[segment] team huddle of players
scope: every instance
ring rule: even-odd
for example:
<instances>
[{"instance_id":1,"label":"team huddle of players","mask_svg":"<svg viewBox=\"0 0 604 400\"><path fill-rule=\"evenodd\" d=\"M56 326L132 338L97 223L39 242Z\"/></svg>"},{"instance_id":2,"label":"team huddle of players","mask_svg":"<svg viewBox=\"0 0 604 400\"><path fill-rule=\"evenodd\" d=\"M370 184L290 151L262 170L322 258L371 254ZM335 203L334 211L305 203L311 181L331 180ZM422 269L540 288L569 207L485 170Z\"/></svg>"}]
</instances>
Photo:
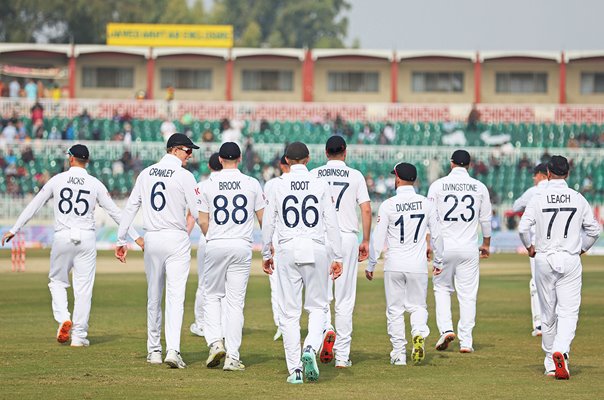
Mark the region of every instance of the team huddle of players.
<instances>
[{"instance_id":1,"label":"team huddle of players","mask_svg":"<svg viewBox=\"0 0 604 400\"><path fill-rule=\"evenodd\" d=\"M489 257L492 209L487 188L467 173L472 159L466 150L456 150L451 157L451 173L431 184L427 198L414 191L417 171L414 165L402 162L393 167L397 194L380 204L375 228L371 234L371 206L363 174L345 164L347 146L343 138L335 135L326 142L327 165L308 171L309 149L301 141L289 144L281 161L282 175L266 183L264 191L257 180L240 172L241 151L237 143L227 142L209 159L210 177L199 184L184 167L197 147L186 135L174 134L167 141L167 153L160 161L141 172L121 215L100 181L87 174L88 148L78 144L68 151L71 169L52 178L22 213L13 227L3 235L3 244L14 236L47 200L54 198L55 226L49 278L54 318L59 324L57 341L75 346L88 346L87 333L96 261L93 211L97 202L119 223L116 257L124 263L128 252L127 235L143 248L148 289L147 312L147 362L185 369L180 350L186 280L189 274L191 251L189 234L196 220L202 231L198 251L198 287L195 303L195 319L190 331L205 338L210 351L205 365L235 371L246 369L240 358L245 297L252 259L252 236L255 217L262 228L263 270L270 275L272 308L277 332L274 339L283 338L289 383L319 380L317 357L325 364L335 359L335 368L351 368L352 316L356 297L357 263L368 259L365 275L370 281L383 249L387 328L392 346L390 364L401 366L408 364L404 312L410 313L412 363L422 363L430 330L427 324L428 262L432 261L436 317L439 335L434 348L442 352L457 338L460 353L472 353L479 275L479 258ZM568 356L577 325L581 287L581 255L595 243L601 231L585 198L565 184L570 165L563 156L554 156L549 163L535 168L535 186L513 205L524 212L518 231L531 259L531 300L535 335L542 336L545 373L560 379L569 379ZM461 314L455 334L451 310L451 294L456 291ZM69 313L66 292L73 271L74 303L73 319ZM130 226L140 208L143 215L144 239ZM300 320L302 309L308 312L308 333L301 347ZM162 317L161 303L165 291L165 357L161 345ZM334 302L335 330L329 307ZM478 225L483 236L478 246ZM360 207L361 225L356 214Z\"/></svg>"}]
</instances>

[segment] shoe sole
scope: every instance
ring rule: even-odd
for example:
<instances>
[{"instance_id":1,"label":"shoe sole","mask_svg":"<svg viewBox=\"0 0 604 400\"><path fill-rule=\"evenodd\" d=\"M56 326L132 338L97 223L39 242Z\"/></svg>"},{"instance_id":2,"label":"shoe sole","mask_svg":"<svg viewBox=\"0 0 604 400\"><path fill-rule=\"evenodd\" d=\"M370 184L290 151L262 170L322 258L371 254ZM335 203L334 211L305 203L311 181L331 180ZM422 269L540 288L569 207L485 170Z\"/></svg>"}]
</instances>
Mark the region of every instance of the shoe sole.
<instances>
[{"instance_id":1,"label":"shoe sole","mask_svg":"<svg viewBox=\"0 0 604 400\"><path fill-rule=\"evenodd\" d=\"M307 380L311 382L318 381L319 376L319 372L318 367L316 363L316 359L313 354L306 352L302 356L302 361L304 369L304 374Z\"/></svg>"},{"instance_id":2,"label":"shoe sole","mask_svg":"<svg viewBox=\"0 0 604 400\"><path fill-rule=\"evenodd\" d=\"M424 360L425 356L425 347L424 349L425 339L421 336L415 336L413 339L413 344L412 357L414 364L418 364L420 363Z\"/></svg>"},{"instance_id":3,"label":"shoe sole","mask_svg":"<svg viewBox=\"0 0 604 400\"><path fill-rule=\"evenodd\" d=\"M555 366L555 378L561 380L567 380L571 377L566 367L566 361L562 353L558 352L553 353L553 358Z\"/></svg>"},{"instance_id":4,"label":"shoe sole","mask_svg":"<svg viewBox=\"0 0 604 400\"><path fill-rule=\"evenodd\" d=\"M70 321L66 321L61 324L61 326L57 335L57 341L60 343L65 343L69 341L70 339L70 333L72 326L72 322Z\"/></svg>"},{"instance_id":5,"label":"shoe sole","mask_svg":"<svg viewBox=\"0 0 604 400\"><path fill-rule=\"evenodd\" d=\"M175 369L183 369L187 366L183 364L181 364L177 361L179 360L175 360L167 359L163 361L166 362L164 363L170 367L170 368Z\"/></svg>"},{"instance_id":6,"label":"shoe sole","mask_svg":"<svg viewBox=\"0 0 604 400\"><path fill-rule=\"evenodd\" d=\"M325 364L330 363L333 359L333 348L335 343L336 335L334 331L330 330L326 334L324 338L323 345L320 354L320 361Z\"/></svg>"},{"instance_id":7,"label":"shoe sole","mask_svg":"<svg viewBox=\"0 0 604 400\"><path fill-rule=\"evenodd\" d=\"M147 360L147 363L153 365L160 365L164 362L160 361L159 362L155 361Z\"/></svg>"},{"instance_id":8,"label":"shoe sole","mask_svg":"<svg viewBox=\"0 0 604 400\"><path fill-rule=\"evenodd\" d=\"M473 350L468 348L461 348L460 351L460 353L465 354L473 353Z\"/></svg>"},{"instance_id":9,"label":"shoe sole","mask_svg":"<svg viewBox=\"0 0 604 400\"><path fill-rule=\"evenodd\" d=\"M222 360L226 356L226 352L224 351L219 351L219 352L215 354L211 360L207 362L206 363L207 368L213 368L219 366Z\"/></svg>"},{"instance_id":10,"label":"shoe sole","mask_svg":"<svg viewBox=\"0 0 604 400\"><path fill-rule=\"evenodd\" d=\"M454 333L449 333L445 338L442 344L436 346L435 349L439 351L442 351L447 349L450 342L454 341L456 336L455 335Z\"/></svg>"}]
</instances>

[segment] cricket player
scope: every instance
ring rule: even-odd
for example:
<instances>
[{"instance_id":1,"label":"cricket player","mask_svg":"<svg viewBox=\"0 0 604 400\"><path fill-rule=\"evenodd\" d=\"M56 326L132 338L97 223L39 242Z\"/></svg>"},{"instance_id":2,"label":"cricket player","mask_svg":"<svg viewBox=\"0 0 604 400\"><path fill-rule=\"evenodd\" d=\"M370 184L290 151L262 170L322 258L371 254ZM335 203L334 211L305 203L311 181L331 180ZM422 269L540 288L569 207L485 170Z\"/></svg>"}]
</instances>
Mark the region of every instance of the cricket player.
<instances>
[{"instance_id":1,"label":"cricket player","mask_svg":"<svg viewBox=\"0 0 604 400\"><path fill-rule=\"evenodd\" d=\"M110 198L107 188L96 178L88 174L86 168L89 158L89 150L85 145L77 144L71 147L67 153L69 157L69 170L52 177L21 213L15 224L2 238L2 245L11 240L14 236L40 209L52 197L54 201L54 234L50 257L49 285L52 301L53 318L59 323L56 340L60 343L66 343L71 339L71 347L89 347L88 326L96 266L96 241L94 211L97 203L119 224L121 217L121 211ZM73 320L68 309L67 289L70 285L69 276L72 273L74 299ZM143 240L129 224L125 226L125 232L142 248Z\"/></svg>"},{"instance_id":2,"label":"cricket player","mask_svg":"<svg viewBox=\"0 0 604 400\"><path fill-rule=\"evenodd\" d=\"M254 216L261 222L266 201L259 182L255 179L241 173L237 167L241 161L241 150L235 142L226 142L220 147L219 156L223 169L205 183L200 206L200 227L207 240L204 267L203 290L205 294L204 315L204 335L209 348L209 355L205 365L209 368L218 367L226 354L223 370L230 371L242 371L246 368L241 361L239 351L241 344L244 319L243 311L252 258L252 236L254 224ZM224 312L226 326L222 327L222 316ZM221 307L221 300L225 298L225 307ZM223 331L225 340L223 345Z\"/></svg>"},{"instance_id":3,"label":"cricket player","mask_svg":"<svg viewBox=\"0 0 604 400\"><path fill-rule=\"evenodd\" d=\"M545 353L544 365L546 375L561 379L569 379L569 352L576 330L581 300L582 270L580 255L590 249L599 237L601 230L599 223L595 220L593 211L584 197L579 193L569 188L565 180L569 173L569 163L565 157L554 155L547 165L549 183L543 190L532 198L526 208L519 225L520 237L530 257L535 259L535 280L541 307L542 339L542 347ZM534 245L531 230L535 226Z\"/></svg>"},{"instance_id":4,"label":"cricket player","mask_svg":"<svg viewBox=\"0 0 604 400\"><path fill-rule=\"evenodd\" d=\"M537 194L541 193L548 184L547 173L547 163L542 163L535 166L533 176L534 186L526 190L513 204L513 212L524 212L529 201ZM535 276L535 271L534 258L529 258L530 263L531 277L529 285L530 291L531 310L532 316L532 336L541 336L541 311L534 278ZM532 239L532 244L534 244L534 225L531 231Z\"/></svg>"},{"instance_id":5,"label":"cricket player","mask_svg":"<svg viewBox=\"0 0 604 400\"><path fill-rule=\"evenodd\" d=\"M198 279L198 286L195 299L194 308L195 322L190 327L190 332L198 336L203 337L204 335L203 328L204 324L203 309L203 305L205 301L205 295L203 291L203 286L204 266L205 256L206 238L202 233L199 239L197 253ZM222 165L220 162L218 153L214 153L209 157L208 166L210 170L210 177L215 177L218 172L222 170ZM205 193L204 185L207 180L198 183L198 188L200 193ZM198 205L201 206L201 196L198 200Z\"/></svg>"},{"instance_id":6,"label":"cricket player","mask_svg":"<svg viewBox=\"0 0 604 400\"><path fill-rule=\"evenodd\" d=\"M486 259L490 253L491 221L492 211L489 194L485 185L469 176L468 171L471 161L470 154L464 150L456 150L451 157L451 171L448 175L433 182L429 188L428 199L436 204L443 240L443 268L441 273L433 277L437 325L441 335L435 346L438 351L446 350L449 343L455 339L451 311L451 295L455 290L459 302L460 314L458 329L461 353L470 353L474 352L472 333L476 315L476 301L479 283L479 256ZM481 246L477 247L477 225L481 226L483 240Z\"/></svg>"},{"instance_id":7,"label":"cricket player","mask_svg":"<svg viewBox=\"0 0 604 400\"><path fill-rule=\"evenodd\" d=\"M320 376L315 354L320 350L328 300L329 275L335 280L342 272L341 234L337 222L335 207L327 182L317 178L309 172L306 166L310 158L307 146L300 142L293 142L286 148L286 162L291 166L290 173L283 176L281 180L276 182L268 200L263 222L263 268L266 273L272 274L275 267L270 247L276 230L277 237L276 255L279 261L277 278L278 282L279 323L282 333L288 373L287 382L294 384L303 384L303 375L310 381L317 381ZM302 288L305 289L304 307L309 314L308 321L308 334L304 341L302 358L300 344L300 319L302 308Z\"/></svg>"},{"instance_id":8,"label":"cricket player","mask_svg":"<svg viewBox=\"0 0 604 400\"><path fill-rule=\"evenodd\" d=\"M328 306L326 316L326 326L320 360L325 363L331 362L335 351L335 368L347 368L353 366L350 357L352 327L352 318L356 297L358 262L367 259L369 250L369 238L372 218L370 200L364 176L358 170L348 167L345 162L347 144L341 136L332 136L327 140L325 150L328 161L325 165L310 171L317 177L325 180L329 183L334 200L342 239L343 273L341 277L335 281L335 322L337 337L337 342L331 324L331 314ZM359 223L357 215L357 206L360 207L362 223L362 240L359 246L358 239ZM329 298L330 304L334 297L333 284L329 284Z\"/></svg>"},{"instance_id":9,"label":"cricket player","mask_svg":"<svg viewBox=\"0 0 604 400\"><path fill-rule=\"evenodd\" d=\"M277 275L279 271L277 267L278 265L278 259L275 255L276 251L277 250L273 249L273 259L274 267L273 273L269 275L269 279L271 291L271 303L273 315L273 319L277 329L276 334L272 337L274 342L283 336L279 327L278 288ZM265 183L264 191L266 198L269 198L272 192L275 183L282 179L284 174L289 173L290 167L285 158L284 154L280 160L279 166L282 174L281 175L270 180ZM278 240L275 233L273 240L273 247L278 246Z\"/></svg>"},{"instance_id":10,"label":"cricket player","mask_svg":"<svg viewBox=\"0 0 604 400\"><path fill-rule=\"evenodd\" d=\"M161 307L164 287L166 291L165 312L165 337L167 353L164 362L172 368L186 368L180 353L180 339L184 308L185 290L190 267L191 247L186 220L187 212L197 216L197 204L199 193L194 176L185 167L194 150L199 148L185 134L175 133L167 140L167 154L157 163L146 168L139 174L123 213L122 221L118 230L118 238L115 255L122 262L126 261L127 249L124 243L126 227L132 222L138 210L142 208L146 247L144 255L144 263L148 287L147 298L147 362L151 364L162 364L161 330L162 318Z\"/></svg>"},{"instance_id":11,"label":"cricket player","mask_svg":"<svg viewBox=\"0 0 604 400\"><path fill-rule=\"evenodd\" d=\"M386 258L384 268L384 281L386 298L388 330L393 349L390 354L391 365L406 365L406 346L404 312L410 313L411 330L413 347L412 358L415 364L421 363L425 356L425 339L430 333L427 323L428 315L426 299L428 283L427 258L427 243L426 236L429 230L434 244L433 248L434 256L433 266L435 275L439 275L442 270L442 240L436 207L422 195L416 194L413 186L418 174L415 165L403 162L396 165L392 172L395 176L396 195L383 202L379 210L376 227L373 234L370 250L368 267L365 273L368 280L372 280L375 267L383 248L387 245Z\"/></svg>"}]
</instances>

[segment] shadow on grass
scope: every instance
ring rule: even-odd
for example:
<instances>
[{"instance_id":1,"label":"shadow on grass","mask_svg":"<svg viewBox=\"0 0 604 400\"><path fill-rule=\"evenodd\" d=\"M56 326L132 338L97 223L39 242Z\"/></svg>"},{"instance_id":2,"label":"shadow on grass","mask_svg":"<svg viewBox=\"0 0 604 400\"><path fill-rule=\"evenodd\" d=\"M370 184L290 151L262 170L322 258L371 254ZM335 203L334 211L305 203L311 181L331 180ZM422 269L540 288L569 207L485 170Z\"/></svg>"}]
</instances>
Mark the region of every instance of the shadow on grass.
<instances>
[{"instance_id":1,"label":"shadow on grass","mask_svg":"<svg viewBox=\"0 0 604 400\"><path fill-rule=\"evenodd\" d=\"M121 337L118 335L102 335L98 336L94 335L96 336L90 336L89 339L91 344L102 344L112 342L116 340Z\"/></svg>"}]
</instances>

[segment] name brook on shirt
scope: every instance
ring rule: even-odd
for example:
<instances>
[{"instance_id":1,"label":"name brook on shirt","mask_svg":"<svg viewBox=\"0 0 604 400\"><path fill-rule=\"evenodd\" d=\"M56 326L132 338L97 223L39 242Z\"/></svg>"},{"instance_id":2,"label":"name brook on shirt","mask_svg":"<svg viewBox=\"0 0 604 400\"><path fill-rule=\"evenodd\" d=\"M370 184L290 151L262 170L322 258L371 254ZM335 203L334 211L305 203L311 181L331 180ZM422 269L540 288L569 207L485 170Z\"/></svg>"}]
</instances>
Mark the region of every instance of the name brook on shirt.
<instances>
[{"instance_id":1,"label":"name brook on shirt","mask_svg":"<svg viewBox=\"0 0 604 400\"><path fill-rule=\"evenodd\" d=\"M332 176L341 177L349 177L349 171L340 169L335 169L332 168L328 169L322 169L318 170L318 176L321 177L328 177Z\"/></svg>"},{"instance_id":2,"label":"name brook on shirt","mask_svg":"<svg viewBox=\"0 0 604 400\"><path fill-rule=\"evenodd\" d=\"M240 181L233 181L231 182L219 182L219 190L241 190Z\"/></svg>"},{"instance_id":3,"label":"name brook on shirt","mask_svg":"<svg viewBox=\"0 0 604 400\"><path fill-rule=\"evenodd\" d=\"M446 191L470 191L477 192L477 185L475 184L463 183L443 183L443 190Z\"/></svg>"},{"instance_id":4,"label":"name brook on shirt","mask_svg":"<svg viewBox=\"0 0 604 400\"><path fill-rule=\"evenodd\" d=\"M569 194L555 195L557 194L551 194L546 197L546 200L548 204L564 203L569 203L571 202L571 198Z\"/></svg>"},{"instance_id":5,"label":"name brook on shirt","mask_svg":"<svg viewBox=\"0 0 604 400\"><path fill-rule=\"evenodd\" d=\"M165 169L151 168L150 172L149 170L149 175L152 176L165 177L169 178L173 175L175 171L171 169Z\"/></svg>"},{"instance_id":6,"label":"name brook on shirt","mask_svg":"<svg viewBox=\"0 0 604 400\"><path fill-rule=\"evenodd\" d=\"M396 211L398 212L411 211L421 210L422 208L422 202L418 201L417 202L405 203L400 204L396 204Z\"/></svg>"}]
</instances>

